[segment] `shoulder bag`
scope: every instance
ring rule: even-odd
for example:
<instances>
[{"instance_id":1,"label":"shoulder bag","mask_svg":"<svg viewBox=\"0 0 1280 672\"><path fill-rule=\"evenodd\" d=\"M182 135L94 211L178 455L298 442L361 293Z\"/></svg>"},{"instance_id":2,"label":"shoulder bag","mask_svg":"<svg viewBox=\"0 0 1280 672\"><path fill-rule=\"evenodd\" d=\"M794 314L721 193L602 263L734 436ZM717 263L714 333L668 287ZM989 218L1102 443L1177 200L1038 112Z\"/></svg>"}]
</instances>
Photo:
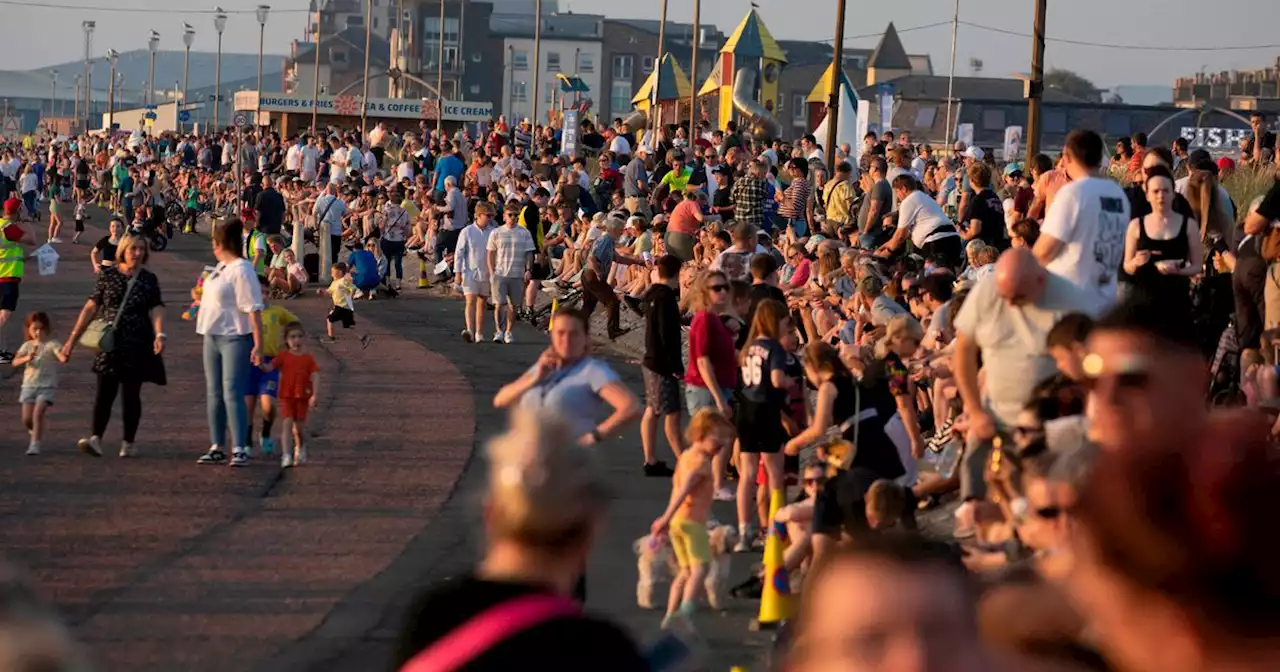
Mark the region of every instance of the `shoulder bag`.
<instances>
[{"instance_id":1,"label":"shoulder bag","mask_svg":"<svg viewBox=\"0 0 1280 672\"><path fill-rule=\"evenodd\" d=\"M1269 226L1266 232L1256 237L1261 239L1260 244L1260 252L1263 259L1269 263L1280 261L1280 228Z\"/></svg>"},{"instance_id":2,"label":"shoulder bag","mask_svg":"<svg viewBox=\"0 0 1280 672\"><path fill-rule=\"evenodd\" d=\"M112 352L115 347L115 331L126 307L129 298L144 269L139 268L134 273L127 285L126 290L114 318L109 322L101 317L95 317L89 324L80 337L79 342L81 346L107 353ZM105 306L102 306L98 308L100 316Z\"/></svg>"},{"instance_id":3,"label":"shoulder bag","mask_svg":"<svg viewBox=\"0 0 1280 672\"><path fill-rule=\"evenodd\" d=\"M530 594L505 601L487 609L469 620L413 657L400 668L399 672L454 672L463 668L487 651L504 640L559 617L576 615L580 613L578 605L569 599L551 595Z\"/></svg>"}]
</instances>

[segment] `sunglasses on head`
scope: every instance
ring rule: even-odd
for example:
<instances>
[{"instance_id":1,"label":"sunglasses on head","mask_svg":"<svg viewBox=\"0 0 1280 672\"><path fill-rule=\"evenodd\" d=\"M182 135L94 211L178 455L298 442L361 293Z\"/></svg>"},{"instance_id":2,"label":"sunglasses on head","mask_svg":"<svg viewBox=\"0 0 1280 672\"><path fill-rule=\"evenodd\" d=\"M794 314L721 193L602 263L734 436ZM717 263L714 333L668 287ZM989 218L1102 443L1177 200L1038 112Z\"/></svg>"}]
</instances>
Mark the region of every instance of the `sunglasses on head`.
<instances>
[{"instance_id":1,"label":"sunglasses on head","mask_svg":"<svg viewBox=\"0 0 1280 672\"><path fill-rule=\"evenodd\" d=\"M1113 379L1118 389L1143 389L1149 385L1151 377L1149 361L1144 357L1135 355L1119 359L1113 362L1105 362L1101 356L1091 352L1081 363L1085 376L1083 384L1086 389L1092 390L1105 378Z\"/></svg>"}]
</instances>

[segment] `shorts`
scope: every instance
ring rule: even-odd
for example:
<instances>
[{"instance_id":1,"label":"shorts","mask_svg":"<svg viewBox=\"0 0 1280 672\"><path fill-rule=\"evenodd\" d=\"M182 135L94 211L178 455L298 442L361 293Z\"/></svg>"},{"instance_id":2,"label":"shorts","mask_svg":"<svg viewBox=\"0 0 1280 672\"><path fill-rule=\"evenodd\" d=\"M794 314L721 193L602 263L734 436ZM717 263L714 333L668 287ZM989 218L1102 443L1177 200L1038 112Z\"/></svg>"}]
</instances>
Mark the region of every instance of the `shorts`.
<instances>
[{"instance_id":1,"label":"shorts","mask_svg":"<svg viewBox=\"0 0 1280 672\"><path fill-rule=\"evenodd\" d=\"M746 453L772 454L779 452L788 439L781 418L783 407L776 404L741 400L735 412L735 422L740 444L740 451Z\"/></svg>"},{"instance_id":2,"label":"shorts","mask_svg":"<svg viewBox=\"0 0 1280 672\"><path fill-rule=\"evenodd\" d=\"M784 469L784 481L787 486L794 486L799 484L800 459L798 455L784 455L783 467ZM758 464L756 479L756 486L764 486L768 484L767 471L762 459Z\"/></svg>"},{"instance_id":3,"label":"shorts","mask_svg":"<svg viewBox=\"0 0 1280 672\"><path fill-rule=\"evenodd\" d=\"M469 279L463 281L463 292L465 296L480 296L489 297L491 290L491 286L489 282Z\"/></svg>"},{"instance_id":4,"label":"shorts","mask_svg":"<svg viewBox=\"0 0 1280 672\"><path fill-rule=\"evenodd\" d=\"M43 402L47 405L52 405L57 387L37 386L24 386L20 388L19 404L34 404L39 402Z\"/></svg>"},{"instance_id":5,"label":"shorts","mask_svg":"<svg viewBox=\"0 0 1280 672\"><path fill-rule=\"evenodd\" d=\"M85 231L84 220L79 218L75 219L75 224L74 231L77 233L82 233Z\"/></svg>"},{"instance_id":6,"label":"shorts","mask_svg":"<svg viewBox=\"0 0 1280 672\"><path fill-rule=\"evenodd\" d=\"M663 375L642 367L646 406L657 415L662 416L680 413L682 409L681 382L679 378L671 375Z\"/></svg>"},{"instance_id":7,"label":"shorts","mask_svg":"<svg viewBox=\"0 0 1280 672\"><path fill-rule=\"evenodd\" d=\"M341 323L344 328L350 328L355 325L355 315L352 310L341 306L334 306L328 315L327 319L329 323L334 324Z\"/></svg>"},{"instance_id":8,"label":"shorts","mask_svg":"<svg viewBox=\"0 0 1280 672\"><path fill-rule=\"evenodd\" d=\"M281 417L299 422L305 422L307 418L309 409L309 398L281 398L279 401L279 408L281 413Z\"/></svg>"},{"instance_id":9,"label":"shorts","mask_svg":"<svg viewBox=\"0 0 1280 672\"><path fill-rule=\"evenodd\" d=\"M693 417L700 410L704 408L716 408L714 398L708 388L685 384L684 395L689 417ZM734 391L730 388L722 388L722 396L731 406L734 399Z\"/></svg>"},{"instance_id":10,"label":"shorts","mask_svg":"<svg viewBox=\"0 0 1280 672\"><path fill-rule=\"evenodd\" d=\"M709 536L706 523L689 519L680 518L672 521L670 526L669 537L679 567L688 568L695 564L709 564L712 560Z\"/></svg>"},{"instance_id":11,"label":"shorts","mask_svg":"<svg viewBox=\"0 0 1280 672\"><path fill-rule=\"evenodd\" d=\"M254 365L250 370L247 386L246 396L273 397L277 396L279 384L279 370L265 371ZM263 364L269 364L273 358L268 356L263 356Z\"/></svg>"},{"instance_id":12,"label":"shorts","mask_svg":"<svg viewBox=\"0 0 1280 672\"><path fill-rule=\"evenodd\" d=\"M524 282L523 277L512 278L495 276L491 280L491 295L496 306L511 305L519 305L523 303Z\"/></svg>"},{"instance_id":13,"label":"shorts","mask_svg":"<svg viewBox=\"0 0 1280 672\"><path fill-rule=\"evenodd\" d=\"M551 276L549 263L539 263L535 262L530 269L531 277L532 281L539 281L549 279Z\"/></svg>"},{"instance_id":14,"label":"shorts","mask_svg":"<svg viewBox=\"0 0 1280 672\"><path fill-rule=\"evenodd\" d=\"M17 310L17 306L20 293L20 282L0 282L0 310L12 312Z\"/></svg>"},{"instance_id":15,"label":"shorts","mask_svg":"<svg viewBox=\"0 0 1280 672\"><path fill-rule=\"evenodd\" d=\"M90 181L87 179L81 179L76 182L76 186L79 190L84 191L88 190L90 187Z\"/></svg>"}]
</instances>

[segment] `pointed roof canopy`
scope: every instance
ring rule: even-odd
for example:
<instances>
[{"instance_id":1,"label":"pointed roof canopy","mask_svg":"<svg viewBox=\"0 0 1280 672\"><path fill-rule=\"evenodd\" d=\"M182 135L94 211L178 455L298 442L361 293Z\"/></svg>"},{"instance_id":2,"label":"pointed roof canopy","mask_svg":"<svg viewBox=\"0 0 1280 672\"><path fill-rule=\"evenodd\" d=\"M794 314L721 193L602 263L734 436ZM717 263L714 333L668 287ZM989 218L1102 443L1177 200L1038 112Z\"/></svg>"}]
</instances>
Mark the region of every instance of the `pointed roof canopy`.
<instances>
[{"instance_id":1,"label":"pointed roof canopy","mask_svg":"<svg viewBox=\"0 0 1280 672\"><path fill-rule=\"evenodd\" d=\"M890 22L884 34L867 62L867 68L912 70L911 62L899 37L894 24Z\"/></svg>"},{"instance_id":2,"label":"pointed roof canopy","mask_svg":"<svg viewBox=\"0 0 1280 672\"><path fill-rule=\"evenodd\" d=\"M651 100L653 87L659 72L661 72L661 79L657 99L662 100L684 99L691 96L691 85L688 78L670 53L665 53L659 65L644 82L631 101L633 104L646 103Z\"/></svg>"},{"instance_id":3,"label":"pointed roof canopy","mask_svg":"<svg viewBox=\"0 0 1280 672\"><path fill-rule=\"evenodd\" d=\"M768 58L783 63L787 62L785 54L764 24L757 11L753 8L737 27L721 49L721 53L730 53L736 56L750 59L755 58Z\"/></svg>"},{"instance_id":4,"label":"pointed roof canopy","mask_svg":"<svg viewBox=\"0 0 1280 672\"><path fill-rule=\"evenodd\" d=\"M826 104L829 100L834 69L834 64L828 66L826 70L815 85L806 99L806 103L819 103ZM849 92L852 97L852 101L855 105L858 99L856 91L846 74L842 70L841 75L841 83Z\"/></svg>"},{"instance_id":5,"label":"pointed roof canopy","mask_svg":"<svg viewBox=\"0 0 1280 672\"><path fill-rule=\"evenodd\" d=\"M721 59L717 58L707 79L698 92L699 97L709 95L716 93L722 84L721 77Z\"/></svg>"}]
</instances>

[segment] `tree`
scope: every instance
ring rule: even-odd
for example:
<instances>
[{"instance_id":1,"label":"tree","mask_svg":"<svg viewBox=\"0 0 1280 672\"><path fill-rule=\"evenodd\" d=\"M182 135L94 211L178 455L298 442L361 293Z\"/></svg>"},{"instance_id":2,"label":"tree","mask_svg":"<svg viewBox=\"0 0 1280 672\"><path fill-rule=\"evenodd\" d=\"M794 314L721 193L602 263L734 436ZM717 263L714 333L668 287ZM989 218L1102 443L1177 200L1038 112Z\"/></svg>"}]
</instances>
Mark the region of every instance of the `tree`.
<instances>
[{"instance_id":1,"label":"tree","mask_svg":"<svg viewBox=\"0 0 1280 672\"><path fill-rule=\"evenodd\" d=\"M1090 102L1102 102L1102 91L1090 81L1074 72L1062 69L1052 69L1045 76L1045 88L1054 89L1071 96Z\"/></svg>"}]
</instances>

